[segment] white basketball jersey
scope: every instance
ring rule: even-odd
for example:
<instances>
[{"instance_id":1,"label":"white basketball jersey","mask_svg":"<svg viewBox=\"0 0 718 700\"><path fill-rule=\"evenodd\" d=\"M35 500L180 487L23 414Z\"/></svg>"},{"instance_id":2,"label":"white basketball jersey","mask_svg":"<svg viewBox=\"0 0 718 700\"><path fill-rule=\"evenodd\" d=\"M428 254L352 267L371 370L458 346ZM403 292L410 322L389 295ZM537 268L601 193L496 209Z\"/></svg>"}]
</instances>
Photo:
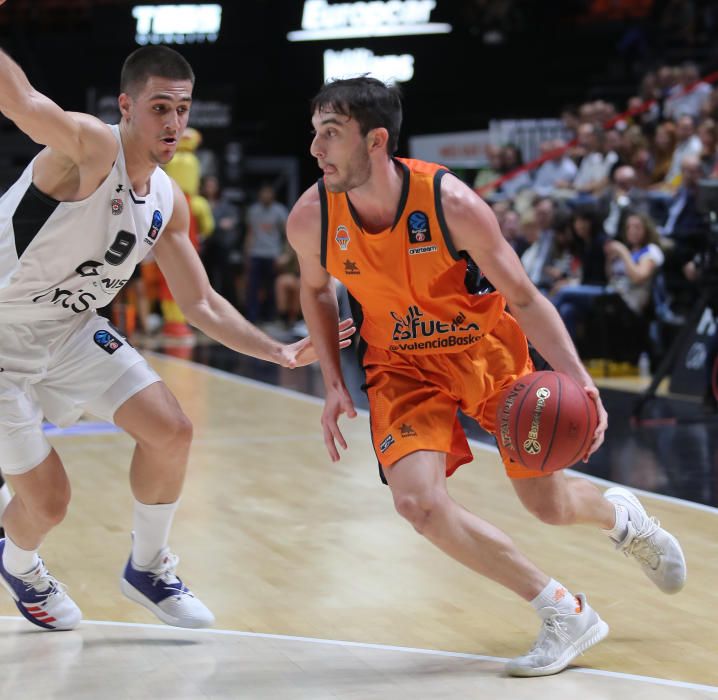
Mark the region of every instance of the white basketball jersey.
<instances>
[{"instance_id":1,"label":"white basketball jersey","mask_svg":"<svg viewBox=\"0 0 718 700\"><path fill-rule=\"evenodd\" d=\"M151 176L149 193L140 197L132 191L125 164L118 126L113 124L112 130L120 146L117 158L108 176L95 192L82 201L58 202L39 191L31 182L35 158L15 183L0 199L0 323L22 323L40 320L58 320L106 306L130 278L136 266L155 245L172 214L174 198L171 179L158 167Z\"/></svg>"}]
</instances>

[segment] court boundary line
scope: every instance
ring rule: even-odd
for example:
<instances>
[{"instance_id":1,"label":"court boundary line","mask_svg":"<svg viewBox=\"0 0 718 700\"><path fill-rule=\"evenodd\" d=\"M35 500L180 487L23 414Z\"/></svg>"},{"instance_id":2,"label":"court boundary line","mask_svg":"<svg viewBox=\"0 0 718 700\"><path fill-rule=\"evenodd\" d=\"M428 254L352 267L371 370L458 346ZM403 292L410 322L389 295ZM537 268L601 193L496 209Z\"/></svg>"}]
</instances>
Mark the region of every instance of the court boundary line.
<instances>
[{"instance_id":1,"label":"court boundary line","mask_svg":"<svg viewBox=\"0 0 718 700\"><path fill-rule=\"evenodd\" d=\"M180 633L192 635L210 635L265 639L293 642L300 642L321 645L356 648L452 658L456 658L479 661L505 663L507 658L450 651L350 641L277 634L221 629L194 629L173 627L168 625L100 620L82 620L81 625L131 628ZM627 680L656 685L703 691L718 694L718 686L709 685L598 669L575 667L568 667L565 672L585 674ZM0 616L0 621L25 621L22 616Z\"/></svg>"},{"instance_id":2,"label":"court boundary line","mask_svg":"<svg viewBox=\"0 0 718 700\"><path fill-rule=\"evenodd\" d=\"M195 362L162 354L155 351L143 351L143 353L162 360L168 360L173 363L189 366L211 375L227 379L233 382L267 390L285 396L303 400L318 405L323 405L323 399L292 389L271 384L239 375ZM631 491L641 496L683 506L718 516L718 507L708 505L645 490L631 486L627 486ZM579 476L602 486L626 486L622 484L571 469L566 469L567 473L575 476ZM478 448L498 455L498 447L482 442L473 438L468 438L469 444ZM368 410L356 407L357 413L366 416L370 415Z\"/></svg>"}]
</instances>

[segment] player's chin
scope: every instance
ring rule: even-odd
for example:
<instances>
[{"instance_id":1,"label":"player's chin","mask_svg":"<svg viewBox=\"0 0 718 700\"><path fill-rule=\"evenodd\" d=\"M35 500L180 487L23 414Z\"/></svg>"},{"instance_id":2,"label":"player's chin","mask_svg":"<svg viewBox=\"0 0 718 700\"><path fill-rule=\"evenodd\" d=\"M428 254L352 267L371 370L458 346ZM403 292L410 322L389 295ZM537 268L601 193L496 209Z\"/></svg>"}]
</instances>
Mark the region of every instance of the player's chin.
<instances>
[{"instance_id":1,"label":"player's chin","mask_svg":"<svg viewBox=\"0 0 718 700\"><path fill-rule=\"evenodd\" d=\"M171 161L174 156L176 152L176 147L170 148L163 148L153 153L155 161L160 165L164 165Z\"/></svg>"}]
</instances>

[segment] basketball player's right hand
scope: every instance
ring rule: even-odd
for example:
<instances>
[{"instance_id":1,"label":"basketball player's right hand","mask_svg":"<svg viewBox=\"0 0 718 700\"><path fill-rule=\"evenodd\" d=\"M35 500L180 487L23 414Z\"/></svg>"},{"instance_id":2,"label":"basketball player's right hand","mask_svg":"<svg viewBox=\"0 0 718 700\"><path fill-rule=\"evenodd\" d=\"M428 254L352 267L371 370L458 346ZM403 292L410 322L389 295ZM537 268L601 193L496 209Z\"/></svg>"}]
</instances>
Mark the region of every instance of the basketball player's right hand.
<instances>
[{"instance_id":1,"label":"basketball player's right hand","mask_svg":"<svg viewBox=\"0 0 718 700\"><path fill-rule=\"evenodd\" d=\"M346 451L347 444L338 425L338 419L340 415L345 414L350 418L354 418L357 414L350 395L346 387L328 389L326 394L324 408L321 421L322 425L325 445L333 463L339 461L340 457L336 444L337 442Z\"/></svg>"},{"instance_id":2,"label":"basketball player's right hand","mask_svg":"<svg viewBox=\"0 0 718 700\"><path fill-rule=\"evenodd\" d=\"M596 406L597 416L598 421L592 442L586 454L583 458L583 462L587 462L591 454L598 450L598 449L604 441L605 434L608 424L608 420L607 413L602 403L597 387L594 385L590 385L584 387L589 396L594 402Z\"/></svg>"}]
</instances>

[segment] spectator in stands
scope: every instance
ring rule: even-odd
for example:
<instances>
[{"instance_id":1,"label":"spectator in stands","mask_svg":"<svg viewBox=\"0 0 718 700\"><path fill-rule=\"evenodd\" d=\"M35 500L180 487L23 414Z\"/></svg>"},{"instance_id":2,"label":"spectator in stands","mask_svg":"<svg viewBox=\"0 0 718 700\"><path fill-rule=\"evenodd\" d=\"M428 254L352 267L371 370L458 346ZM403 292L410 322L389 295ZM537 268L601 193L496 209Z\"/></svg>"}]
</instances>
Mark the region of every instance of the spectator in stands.
<instances>
[{"instance_id":1,"label":"spectator in stands","mask_svg":"<svg viewBox=\"0 0 718 700\"><path fill-rule=\"evenodd\" d=\"M648 214L648 206L646 198L646 193L638 189L636 185L636 171L631 165L620 165L613 170L611 176L612 186L598 199L598 209L604 214L603 229L610 238L615 238L622 226L624 218L629 211L640 211Z\"/></svg>"},{"instance_id":2,"label":"spectator in stands","mask_svg":"<svg viewBox=\"0 0 718 700\"><path fill-rule=\"evenodd\" d=\"M644 191L649 189L652 184L652 176L651 178L653 164L652 155L648 145L637 148L633 153L630 160L630 165L633 167L636 174L636 187Z\"/></svg>"},{"instance_id":3,"label":"spectator in stands","mask_svg":"<svg viewBox=\"0 0 718 700\"><path fill-rule=\"evenodd\" d=\"M241 271L241 253L239 229L239 209L225 197L217 177L212 174L202 177L200 192L209 202L215 223L214 231L202 241L202 259L212 286L238 309L240 304L237 292L237 280Z\"/></svg>"},{"instance_id":4,"label":"spectator in stands","mask_svg":"<svg viewBox=\"0 0 718 700\"><path fill-rule=\"evenodd\" d=\"M539 196L549 196L557 189L566 189L571 187L578 168L565 151L565 143L559 139L555 140L547 141L540 144L540 155L545 156L554 153L552 158L543 162L536 172L533 184L533 189Z\"/></svg>"},{"instance_id":5,"label":"spectator in stands","mask_svg":"<svg viewBox=\"0 0 718 700\"><path fill-rule=\"evenodd\" d=\"M605 245L605 252L607 260L608 289L620 295L625 304L637 315L642 315L650 303L653 278L664 262L664 254L660 246L660 238L652 220L644 214L632 214L627 217L619 240L608 241Z\"/></svg>"},{"instance_id":6,"label":"spectator in stands","mask_svg":"<svg viewBox=\"0 0 718 700\"><path fill-rule=\"evenodd\" d=\"M536 287L545 292L550 288L552 281L546 274L546 266L550 258L553 246L555 207L554 201L548 197L540 197L535 202L533 207L536 229L534 241L527 237L530 244L521 257L521 261L529 277Z\"/></svg>"},{"instance_id":7,"label":"spectator in stands","mask_svg":"<svg viewBox=\"0 0 718 700\"><path fill-rule=\"evenodd\" d=\"M562 212L554 216L554 229L553 244L544 269L544 276L547 281L547 295L552 298L562 287L575 284L580 280L581 271L580 266L579 245L573 229L571 217L566 213Z\"/></svg>"},{"instance_id":8,"label":"spectator in stands","mask_svg":"<svg viewBox=\"0 0 718 700\"><path fill-rule=\"evenodd\" d=\"M474 189L479 189L497 180L502 175L502 152L499 146L489 143L486 147L487 164L479 169L474 180L473 185ZM480 193L482 197L491 197L495 191L494 189L487 189Z\"/></svg>"},{"instance_id":9,"label":"spectator in stands","mask_svg":"<svg viewBox=\"0 0 718 700\"><path fill-rule=\"evenodd\" d=\"M692 155L700 156L703 146L700 139L696 133L696 123L695 118L688 114L684 114L678 119L676 127L676 145L671 162L670 167L663 182L670 187L676 187L679 183L679 177L681 173L682 165L685 156Z\"/></svg>"},{"instance_id":10,"label":"spectator in stands","mask_svg":"<svg viewBox=\"0 0 718 700\"><path fill-rule=\"evenodd\" d=\"M530 175L526 171L522 171L515 176L501 184L498 190L501 196L510 199L514 197L522 190L529 189L532 185L532 180ZM523 158L520 149L515 144L505 144L501 150L502 168L502 176L512 172L523 165Z\"/></svg>"},{"instance_id":11,"label":"spectator in stands","mask_svg":"<svg viewBox=\"0 0 718 700\"><path fill-rule=\"evenodd\" d=\"M664 102L669 96L672 90L679 83L679 75L678 68L668 65L664 65L658 68L656 75L657 93L656 98Z\"/></svg>"},{"instance_id":12,"label":"spectator in stands","mask_svg":"<svg viewBox=\"0 0 718 700\"><path fill-rule=\"evenodd\" d=\"M661 188L665 186L667 175L670 169L677 141L676 128L672 122L662 122L657 128L654 136L652 154L651 183L656 186Z\"/></svg>"},{"instance_id":13,"label":"spectator in stands","mask_svg":"<svg viewBox=\"0 0 718 700\"><path fill-rule=\"evenodd\" d=\"M584 205L574 210L572 222L574 232L579 242L580 267L581 271L580 284L587 285L607 285L606 260L604 248L608 238L601 224L602 215L596 207L591 205Z\"/></svg>"},{"instance_id":14,"label":"spectator in stands","mask_svg":"<svg viewBox=\"0 0 718 700\"><path fill-rule=\"evenodd\" d=\"M716 165L716 147L718 143L718 129L715 121L711 118L706 118L698 126L697 133L702 145L700 156L702 171L704 177L710 177L714 170Z\"/></svg>"},{"instance_id":15,"label":"spectator in stands","mask_svg":"<svg viewBox=\"0 0 718 700\"><path fill-rule=\"evenodd\" d=\"M702 170L699 158L693 155L685 157L683 162L681 187L676 192L669 204L667 216L663 225L660 229L666 242L666 259L663 274L663 285L666 299L665 305L673 314L684 315L688 312L697 298L697 288L690 275L686 275L685 264L704 252L707 246L708 223L697 207L698 183L702 176Z\"/></svg>"},{"instance_id":16,"label":"spectator in stands","mask_svg":"<svg viewBox=\"0 0 718 700\"><path fill-rule=\"evenodd\" d=\"M667 217L660 230L662 235L673 240L675 245L680 245L681 240L698 235L702 235L705 230L705 221L703 215L697 210L697 201L698 183L702 176L702 166L699 156L694 154L690 154L683 157L681 172L681 184L669 204Z\"/></svg>"},{"instance_id":17,"label":"spectator in stands","mask_svg":"<svg viewBox=\"0 0 718 700\"><path fill-rule=\"evenodd\" d=\"M521 218L516 210L510 209L504 215L500 227L504 237L514 250L519 258L527 248L529 244L521 233Z\"/></svg>"},{"instance_id":18,"label":"spectator in stands","mask_svg":"<svg viewBox=\"0 0 718 700\"><path fill-rule=\"evenodd\" d=\"M696 65L687 61L678 70L679 81L670 90L666 102L664 113L666 117L677 120L684 115L689 115L696 120L700 117L702 109L712 91L710 84L700 81L700 74Z\"/></svg>"},{"instance_id":19,"label":"spectator in stands","mask_svg":"<svg viewBox=\"0 0 718 700\"><path fill-rule=\"evenodd\" d=\"M610 293L618 294L628 309L638 316L643 315L650 302L652 282L657 270L663 265L664 255L659 245L659 236L650 218L642 214L632 214L626 217L624 229L620 233L620 240L609 240L604 245L606 260L607 285L595 284L585 284L564 287L553 300L572 337L576 339L582 322L590 313L595 299Z\"/></svg>"},{"instance_id":20,"label":"spectator in stands","mask_svg":"<svg viewBox=\"0 0 718 700\"><path fill-rule=\"evenodd\" d=\"M580 195L589 196L594 196L600 193L608 184L611 167L617 162L618 158L617 154L613 152L605 152L603 148L603 134L599 127L591 123L585 123L579 127L578 137L579 144L584 152L575 177L573 183L574 190Z\"/></svg>"},{"instance_id":21,"label":"spectator in stands","mask_svg":"<svg viewBox=\"0 0 718 700\"><path fill-rule=\"evenodd\" d=\"M579 114L577 108L573 105L568 105L562 109L560 117L561 120L570 140L576 137L578 128L580 124Z\"/></svg>"},{"instance_id":22,"label":"spectator in stands","mask_svg":"<svg viewBox=\"0 0 718 700\"><path fill-rule=\"evenodd\" d=\"M718 89L714 88L704 103L701 112L700 119L712 118L713 120L718 121Z\"/></svg>"},{"instance_id":23,"label":"spectator in stands","mask_svg":"<svg viewBox=\"0 0 718 700\"><path fill-rule=\"evenodd\" d=\"M643 129L653 131L660 115L660 110L657 102L655 102L655 95L649 97L645 97L641 94L629 98L626 109L631 115L629 118L630 123L637 125ZM653 104L649 104L652 100Z\"/></svg>"},{"instance_id":24,"label":"spectator in stands","mask_svg":"<svg viewBox=\"0 0 718 700\"><path fill-rule=\"evenodd\" d=\"M246 296L247 308L247 318L254 323L261 319L270 322L275 313L274 287L275 263L284 251L286 243L285 229L288 212L285 206L276 201L276 194L272 185L266 184L259 189L258 201L250 206L247 213L247 239L245 243L246 257L248 261L248 279Z\"/></svg>"},{"instance_id":25,"label":"spectator in stands","mask_svg":"<svg viewBox=\"0 0 718 700\"><path fill-rule=\"evenodd\" d=\"M301 314L299 291L299 266L296 254L292 247L287 244L283 253L276 261L275 272L276 270L275 293L277 314L285 329L293 335L306 335L306 327L298 322Z\"/></svg>"},{"instance_id":26,"label":"spectator in stands","mask_svg":"<svg viewBox=\"0 0 718 700\"><path fill-rule=\"evenodd\" d=\"M511 210L512 206L510 201L505 199L498 199L500 200L493 201L490 206L496 217L498 223L501 228L503 225L504 219L507 212Z\"/></svg>"}]
</instances>

